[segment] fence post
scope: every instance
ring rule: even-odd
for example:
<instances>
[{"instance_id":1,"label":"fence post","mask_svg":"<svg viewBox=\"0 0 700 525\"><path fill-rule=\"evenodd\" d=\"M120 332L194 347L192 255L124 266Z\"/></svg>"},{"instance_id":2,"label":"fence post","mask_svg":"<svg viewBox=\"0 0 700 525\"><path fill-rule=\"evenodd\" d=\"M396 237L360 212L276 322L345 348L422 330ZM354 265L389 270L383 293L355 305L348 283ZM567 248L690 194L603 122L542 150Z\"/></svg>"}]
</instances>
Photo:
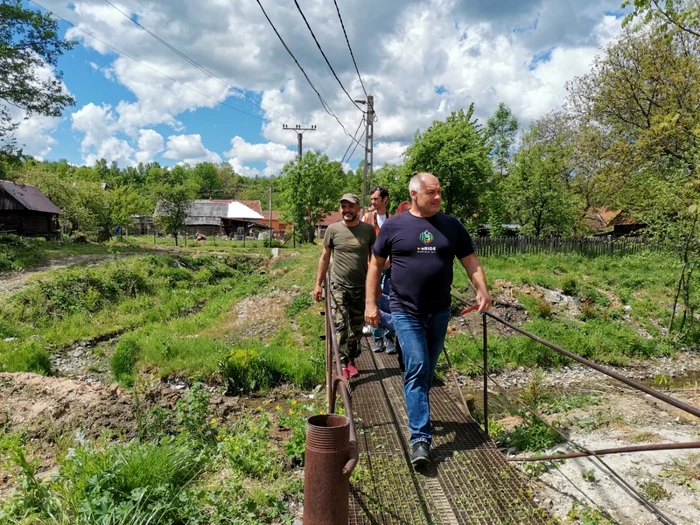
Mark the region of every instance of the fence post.
<instances>
[{"instance_id":1,"label":"fence post","mask_svg":"<svg viewBox=\"0 0 700 525\"><path fill-rule=\"evenodd\" d=\"M486 314L482 314L483 334L483 371L484 369L483 378L483 400L484 422L484 427L487 438L489 435L488 408L488 353L487 330L487 318Z\"/></svg>"}]
</instances>

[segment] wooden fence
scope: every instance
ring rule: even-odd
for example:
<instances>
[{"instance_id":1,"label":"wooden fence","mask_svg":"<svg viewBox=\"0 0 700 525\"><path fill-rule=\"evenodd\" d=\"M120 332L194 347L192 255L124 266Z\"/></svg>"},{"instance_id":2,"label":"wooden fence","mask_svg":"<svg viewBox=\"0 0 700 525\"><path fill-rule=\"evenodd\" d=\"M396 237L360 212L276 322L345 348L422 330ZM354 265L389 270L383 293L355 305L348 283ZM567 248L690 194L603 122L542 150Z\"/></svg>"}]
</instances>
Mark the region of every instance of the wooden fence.
<instances>
[{"instance_id":1,"label":"wooden fence","mask_svg":"<svg viewBox=\"0 0 700 525\"><path fill-rule=\"evenodd\" d=\"M615 255L624 255L648 251L659 251L661 246L637 239L573 238L557 238L511 237L501 238L477 237L473 239L477 249L477 253L480 257L501 256L520 254L579 253L588 256Z\"/></svg>"}]
</instances>

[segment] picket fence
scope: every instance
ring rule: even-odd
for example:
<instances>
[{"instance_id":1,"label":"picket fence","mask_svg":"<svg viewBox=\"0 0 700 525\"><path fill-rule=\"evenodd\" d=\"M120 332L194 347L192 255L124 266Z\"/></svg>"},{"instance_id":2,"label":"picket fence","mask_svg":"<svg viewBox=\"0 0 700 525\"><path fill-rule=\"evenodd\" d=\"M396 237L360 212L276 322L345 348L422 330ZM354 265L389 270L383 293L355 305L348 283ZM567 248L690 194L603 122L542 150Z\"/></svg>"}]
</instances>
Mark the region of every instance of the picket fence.
<instances>
[{"instance_id":1,"label":"picket fence","mask_svg":"<svg viewBox=\"0 0 700 525\"><path fill-rule=\"evenodd\" d=\"M619 238L615 239L601 238L561 238L557 237L543 238L522 236L518 237L493 238L489 237L477 237L472 239L477 248L477 253L480 257L501 256L520 254L578 253L588 256L615 255L624 255L638 253L645 251L657 251L661 249L659 245L632 238Z\"/></svg>"}]
</instances>

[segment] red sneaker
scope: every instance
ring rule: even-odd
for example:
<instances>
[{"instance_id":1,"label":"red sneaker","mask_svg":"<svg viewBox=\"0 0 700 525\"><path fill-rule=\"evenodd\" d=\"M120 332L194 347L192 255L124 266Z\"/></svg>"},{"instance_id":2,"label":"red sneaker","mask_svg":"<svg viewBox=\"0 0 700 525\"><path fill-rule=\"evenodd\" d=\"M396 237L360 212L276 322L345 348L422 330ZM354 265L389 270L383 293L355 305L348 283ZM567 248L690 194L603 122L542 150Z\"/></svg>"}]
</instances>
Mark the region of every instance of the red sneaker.
<instances>
[{"instance_id":1,"label":"red sneaker","mask_svg":"<svg viewBox=\"0 0 700 525\"><path fill-rule=\"evenodd\" d=\"M349 362L347 365L347 369L350 378L356 377L359 375L359 371L355 367L353 362Z\"/></svg>"},{"instance_id":2,"label":"red sneaker","mask_svg":"<svg viewBox=\"0 0 700 525\"><path fill-rule=\"evenodd\" d=\"M347 368L345 367L343 367L341 371L344 378L349 379L349 372Z\"/></svg>"}]
</instances>

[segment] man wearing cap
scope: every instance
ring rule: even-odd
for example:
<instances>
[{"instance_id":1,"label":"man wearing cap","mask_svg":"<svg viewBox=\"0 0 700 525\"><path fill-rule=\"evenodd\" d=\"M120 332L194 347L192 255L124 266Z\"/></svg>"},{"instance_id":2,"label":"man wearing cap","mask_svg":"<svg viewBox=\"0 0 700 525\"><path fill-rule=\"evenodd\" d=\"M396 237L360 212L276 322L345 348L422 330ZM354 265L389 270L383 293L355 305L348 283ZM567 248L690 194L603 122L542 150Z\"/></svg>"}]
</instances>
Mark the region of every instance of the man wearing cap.
<instances>
[{"instance_id":1,"label":"man wearing cap","mask_svg":"<svg viewBox=\"0 0 700 525\"><path fill-rule=\"evenodd\" d=\"M316 283L312 294L317 303L322 297L322 287L332 256L333 260L330 277L331 285L331 298L334 325L343 360L343 375L347 378L359 375L353 361L360 355L360 342L364 320L365 298L365 284L369 257L376 238L374 227L359 220L360 202L356 194L348 193L340 198L340 209L342 216L342 221L332 224L327 228L323 241L323 251L319 260Z\"/></svg>"}]
</instances>

